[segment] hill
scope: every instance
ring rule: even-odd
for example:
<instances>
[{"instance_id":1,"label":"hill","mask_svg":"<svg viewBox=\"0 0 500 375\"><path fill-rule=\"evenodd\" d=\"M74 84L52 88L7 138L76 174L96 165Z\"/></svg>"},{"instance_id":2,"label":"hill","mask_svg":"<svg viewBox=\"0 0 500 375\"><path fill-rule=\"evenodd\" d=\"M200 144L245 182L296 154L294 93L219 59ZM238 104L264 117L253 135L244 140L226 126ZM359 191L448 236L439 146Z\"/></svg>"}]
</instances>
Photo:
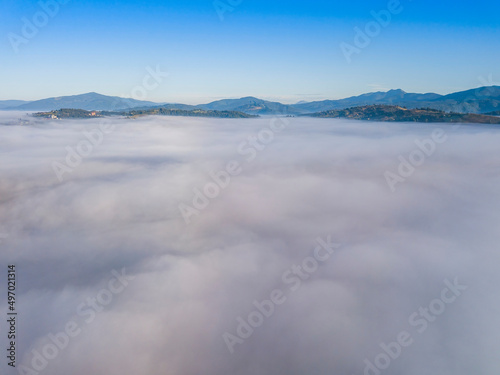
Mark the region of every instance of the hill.
<instances>
[{"instance_id":1,"label":"hill","mask_svg":"<svg viewBox=\"0 0 500 375\"><path fill-rule=\"evenodd\" d=\"M125 116L133 118L150 115L175 116L204 117L231 118L251 118L258 117L251 115L234 111L208 111L200 109L187 110L164 108L152 108L154 109L134 110L120 112L100 111L89 111L78 109L63 109L46 112L39 112L32 115L36 117L51 119L80 119L97 118L107 116Z\"/></svg>"},{"instance_id":2,"label":"hill","mask_svg":"<svg viewBox=\"0 0 500 375\"><path fill-rule=\"evenodd\" d=\"M398 106L378 105L370 105L350 108L341 110L331 110L308 115L306 116L325 118L343 118L373 121L406 122L442 122L465 123L500 124L500 118L496 117L476 114L448 113L443 111L428 108L418 109L409 109Z\"/></svg>"},{"instance_id":3,"label":"hill","mask_svg":"<svg viewBox=\"0 0 500 375\"><path fill-rule=\"evenodd\" d=\"M199 108L221 110L233 110L264 115L269 114L297 114L312 113L370 105L390 105L403 106L407 108L430 108L448 112L467 113L486 113L500 109L500 86L489 86L455 93L447 95L442 95L434 93L408 93L400 89L392 90L385 92L374 92L337 100L329 100L310 102L301 102L291 105L287 105L276 102L271 102L252 97L247 97L239 99L226 99L203 105L198 105Z\"/></svg>"},{"instance_id":4,"label":"hill","mask_svg":"<svg viewBox=\"0 0 500 375\"><path fill-rule=\"evenodd\" d=\"M62 109L46 112L33 113L33 116L36 117L52 119L73 119L92 118L101 117L103 116L101 112L93 111L88 111L80 109Z\"/></svg>"},{"instance_id":5,"label":"hill","mask_svg":"<svg viewBox=\"0 0 500 375\"><path fill-rule=\"evenodd\" d=\"M487 86L465 91L453 93L428 102L423 102L422 106L448 111L467 113L481 113L485 114L494 111L498 111L500 108L500 86Z\"/></svg>"},{"instance_id":6,"label":"hill","mask_svg":"<svg viewBox=\"0 0 500 375\"><path fill-rule=\"evenodd\" d=\"M150 102L118 97L107 96L92 92L92 93L70 96L57 97L39 100L22 104L18 106L14 106L3 109L30 111L48 111L57 110L61 108L70 108L88 110L93 110L97 111L102 110L118 110L138 107L157 106L160 104L158 103Z\"/></svg>"},{"instance_id":7,"label":"hill","mask_svg":"<svg viewBox=\"0 0 500 375\"><path fill-rule=\"evenodd\" d=\"M377 92L360 95L338 100L328 100L297 104L293 106L303 113L312 112L318 112L335 109L342 109L357 106L380 104L391 105L413 105L417 106L421 103L439 99L441 95L432 93L422 94L407 93L400 89L384 92Z\"/></svg>"},{"instance_id":8,"label":"hill","mask_svg":"<svg viewBox=\"0 0 500 375\"><path fill-rule=\"evenodd\" d=\"M272 102L252 97L246 97L239 99L226 99L213 102L206 104L198 105L197 107L207 110L217 110L221 111L225 110L242 112L250 114L266 115L279 114L297 114L302 112L291 106L276 102Z\"/></svg>"},{"instance_id":9,"label":"hill","mask_svg":"<svg viewBox=\"0 0 500 375\"><path fill-rule=\"evenodd\" d=\"M143 110L132 110L128 112L122 114L130 117L134 117L150 115L175 116L203 117L230 118L253 118L259 116L252 115L245 113L237 111L227 111L209 110L197 109L191 110L187 110L164 108L153 108L155 109Z\"/></svg>"},{"instance_id":10,"label":"hill","mask_svg":"<svg viewBox=\"0 0 500 375\"><path fill-rule=\"evenodd\" d=\"M500 116L500 111L495 111L491 112L485 113L486 115L495 116Z\"/></svg>"}]
</instances>

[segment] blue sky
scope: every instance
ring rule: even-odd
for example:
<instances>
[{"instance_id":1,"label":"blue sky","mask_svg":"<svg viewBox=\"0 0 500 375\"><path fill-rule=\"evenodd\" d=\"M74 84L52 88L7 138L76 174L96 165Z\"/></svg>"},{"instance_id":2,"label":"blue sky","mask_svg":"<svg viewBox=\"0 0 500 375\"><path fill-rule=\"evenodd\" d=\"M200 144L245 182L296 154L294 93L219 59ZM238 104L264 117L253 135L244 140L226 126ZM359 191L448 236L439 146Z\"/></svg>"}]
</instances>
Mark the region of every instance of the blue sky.
<instances>
[{"instance_id":1,"label":"blue sky","mask_svg":"<svg viewBox=\"0 0 500 375\"><path fill-rule=\"evenodd\" d=\"M453 1L401 0L398 14L391 14L391 21L370 37L368 45L358 48L355 43L356 27L365 32L370 22L375 22L372 13L392 9L389 1L280 1L244 0L238 5L236 0L222 0L218 3L233 8L225 12L221 20L212 0L156 1L110 0L68 1L44 21L40 2L29 0L2 0L0 7L0 100L15 99L33 100L47 97L78 94L93 91L108 95L133 97L148 74L148 67L170 73L154 88L146 91L146 100L197 104L228 97L254 96L291 103L303 100L337 99L366 92L400 88L410 92L437 92L442 94L481 86L491 76L491 83L500 83L500 4L496 1L459 2ZM24 21L34 22L37 14L39 25L35 35L23 34ZM342 42L359 49L348 62L341 49ZM14 49L11 41L14 34L25 40ZM55 0L42 0L43 5Z\"/></svg>"}]
</instances>

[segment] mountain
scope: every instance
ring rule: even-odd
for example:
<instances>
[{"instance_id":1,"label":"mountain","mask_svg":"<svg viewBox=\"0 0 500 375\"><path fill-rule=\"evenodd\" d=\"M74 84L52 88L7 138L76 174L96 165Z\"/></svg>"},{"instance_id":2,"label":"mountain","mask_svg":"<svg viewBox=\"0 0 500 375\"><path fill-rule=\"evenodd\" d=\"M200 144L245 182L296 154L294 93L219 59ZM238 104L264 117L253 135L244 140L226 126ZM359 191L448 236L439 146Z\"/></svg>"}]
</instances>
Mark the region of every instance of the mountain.
<instances>
[{"instance_id":1,"label":"mountain","mask_svg":"<svg viewBox=\"0 0 500 375\"><path fill-rule=\"evenodd\" d=\"M148 107L161 105L158 103L150 102L118 97L107 96L92 92L92 93L70 96L57 97L39 100L5 108L3 109L30 111L48 111L57 110L63 108L68 108L90 110L113 110L128 109L138 107Z\"/></svg>"},{"instance_id":2,"label":"mountain","mask_svg":"<svg viewBox=\"0 0 500 375\"><path fill-rule=\"evenodd\" d=\"M282 114L297 114L301 112L292 106L283 104L278 102L272 102L252 97L246 97L239 99L227 99L216 101L206 104L199 105L196 107L207 110L228 111L236 111L251 114L263 115Z\"/></svg>"},{"instance_id":3,"label":"mountain","mask_svg":"<svg viewBox=\"0 0 500 375\"><path fill-rule=\"evenodd\" d=\"M309 102L301 102L291 105L268 101L252 97L246 97L238 99L225 99L195 106L177 103L159 103L107 96L95 93L90 93L79 95L45 99L31 102L15 101L0 101L0 110L49 111L67 108L100 111L114 111L134 109L143 110L150 108L162 108L192 111L198 109L210 111L230 111L241 112L254 115L273 115L314 113L369 105L395 105L412 109L417 108L430 108L448 112L485 114L500 111L500 86L490 86L444 95L429 93L422 94L414 93L408 93L400 89L392 90L385 92L374 92L337 100L329 100Z\"/></svg>"},{"instance_id":4,"label":"mountain","mask_svg":"<svg viewBox=\"0 0 500 375\"><path fill-rule=\"evenodd\" d=\"M319 112L329 110L347 108L357 106L380 104L392 105L419 106L419 103L426 102L433 100L439 99L441 95L432 93L422 94L407 93L400 89L384 92L378 92L370 93L338 100L328 100L297 104L292 106L303 113L312 112Z\"/></svg>"},{"instance_id":5,"label":"mountain","mask_svg":"<svg viewBox=\"0 0 500 375\"><path fill-rule=\"evenodd\" d=\"M428 108L420 109L408 109L400 106L378 105L370 105L338 110L331 110L323 112L305 115L307 116L325 118L344 118L361 120L399 122L424 122L428 123L433 122L470 123L495 124L500 124L500 118L498 117L477 114L459 113L452 113Z\"/></svg>"},{"instance_id":6,"label":"mountain","mask_svg":"<svg viewBox=\"0 0 500 375\"><path fill-rule=\"evenodd\" d=\"M500 86L487 86L446 95L434 100L427 102L422 106L448 111L468 113L486 113L500 110Z\"/></svg>"},{"instance_id":7,"label":"mountain","mask_svg":"<svg viewBox=\"0 0 500 375\"><path fill-rule=\"evenodd\" d=\"M496 111L485 113L486 115L495 116L500 116L500 110L498 111Z\"/></svg>"},{"instance_id":8,"label":"mountain","mask_svg":"<svg viewBox=\"0 0 500 375\"><path fill-rule=\"evenodd\" d=\"M304 113L313 112L319 112L338 109L343 109L358 106L374 105L378 104L383 105L394 105L403 106L409 108L430 108L448 112L467 113L481 113L483 114L500 110L500 86L489 86L445 95L441 95L433 93L422 94L408 93L402 90L391 90L387 92L375 92L338 100L329 100L297 104L292 107Z\"/></svg>"},{"instance_id":9,"label":"mountain","mask_svg":"<svg viewBox=\"0 0 500 375\"><path fill-rule=\"evenodd\" d=\"M3 109L11 107L16 107L25 104L30 103L29 101L15 100L2 100L4 101L0 101L0 110Z\"/></svg>"}]
</instances>

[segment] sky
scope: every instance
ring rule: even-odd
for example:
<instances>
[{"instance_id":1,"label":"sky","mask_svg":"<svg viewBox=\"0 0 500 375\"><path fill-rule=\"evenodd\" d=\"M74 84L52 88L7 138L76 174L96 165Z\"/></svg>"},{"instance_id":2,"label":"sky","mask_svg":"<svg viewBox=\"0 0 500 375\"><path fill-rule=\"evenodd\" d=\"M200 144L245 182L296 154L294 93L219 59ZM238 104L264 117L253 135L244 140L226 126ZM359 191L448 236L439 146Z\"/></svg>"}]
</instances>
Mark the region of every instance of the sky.
<instances>
[{"instance_id":1,"label":"sky","mask_svg":"<svg viewBox=\"0 0 500 375\"><path fill-rule=\"evenodd\" d=\"M435 92L443 94L500 82L500 29L498 25L499 3L491 0L474 2L414 0L372 1L305 1L221 0L152 1L56 0L2 0L0 7L0 99L34 100L49 97L96 92L107 95L136 97L140 91L144 100L199 104L223 98L253 96L290 103L306 100L336 99L369 92L400 88L408 92ZM150 69L163 72L161 81L151 81L148 77ZM356 39L357 29L369 36ZM150 83L145 93L142 89L145 80ZM345 49L348 44L352 53L346 55Z\"/></svg>"},{"instance_id":2,"label":"sky","mask_svg":"<svg viewBox=\"0 0 500 375\"><path fill-rule=\"evenodd\" d=\"M18 112L0 112L0 191L1 277L6 279L7 264L17 265L17 369L1 364L3 374L75 375L104 374L196 375L315 374L376 375L364 361L381 364L384 375L499 375L499 272L500 168L499 133L495 126L361 122L349 120L297 118L218 119L159 117L109 120L104 132L101 120L36 120ZM265 303L266 318L258 312L274 291L282 291L277 304ZM388 185L385 172L401 173L397 185ZM200 209L186 221L180 204ZM6 317L7 293L0 293L0 313ZM1 345L7 347L7 324L0 324ZM400 158L417 161L412 170L401 168ZM398 351L393 343L403 334L405 346ZM391 345L394 361L385 355L383 345ZM249 136L267 141L250 147ZM26 122L23 126L8 126L21 118ZM416 141L432 152L422 153ZM214 195L214 174L220 179ZM376 358L382 354L390 364ZM228 169L229 162L239 166Z\"/></svg>"}]
</instances>

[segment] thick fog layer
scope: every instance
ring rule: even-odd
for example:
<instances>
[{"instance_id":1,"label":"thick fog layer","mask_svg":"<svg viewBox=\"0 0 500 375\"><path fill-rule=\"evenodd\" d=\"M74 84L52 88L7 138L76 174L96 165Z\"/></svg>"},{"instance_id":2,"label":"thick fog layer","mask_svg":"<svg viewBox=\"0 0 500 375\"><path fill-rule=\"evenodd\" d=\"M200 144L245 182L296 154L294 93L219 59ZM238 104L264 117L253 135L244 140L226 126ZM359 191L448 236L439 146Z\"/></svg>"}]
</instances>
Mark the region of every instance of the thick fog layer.
<instances>
[{"instance_id":1,"label":"thick fog layer","mask_svg":"<svg viewBox=\"0 0 500 375\"><path fill-rule=\"evenodd\" d=\"M160 117L108 120L36 120L19 113L0 114L0 223L1 277L6 281L8 265L16 265L17 352L16 369L5 366L1 373L68 375L108 374L189 375L380 375L498 375L500 371L499 228L500 216L500 129L486 125L396 124L301 118L215 119ZM8 311L7 290L0 292L3 319ZM1 325L2 350L8 349L6 322Z\"/></svg>"}]
</instances>

